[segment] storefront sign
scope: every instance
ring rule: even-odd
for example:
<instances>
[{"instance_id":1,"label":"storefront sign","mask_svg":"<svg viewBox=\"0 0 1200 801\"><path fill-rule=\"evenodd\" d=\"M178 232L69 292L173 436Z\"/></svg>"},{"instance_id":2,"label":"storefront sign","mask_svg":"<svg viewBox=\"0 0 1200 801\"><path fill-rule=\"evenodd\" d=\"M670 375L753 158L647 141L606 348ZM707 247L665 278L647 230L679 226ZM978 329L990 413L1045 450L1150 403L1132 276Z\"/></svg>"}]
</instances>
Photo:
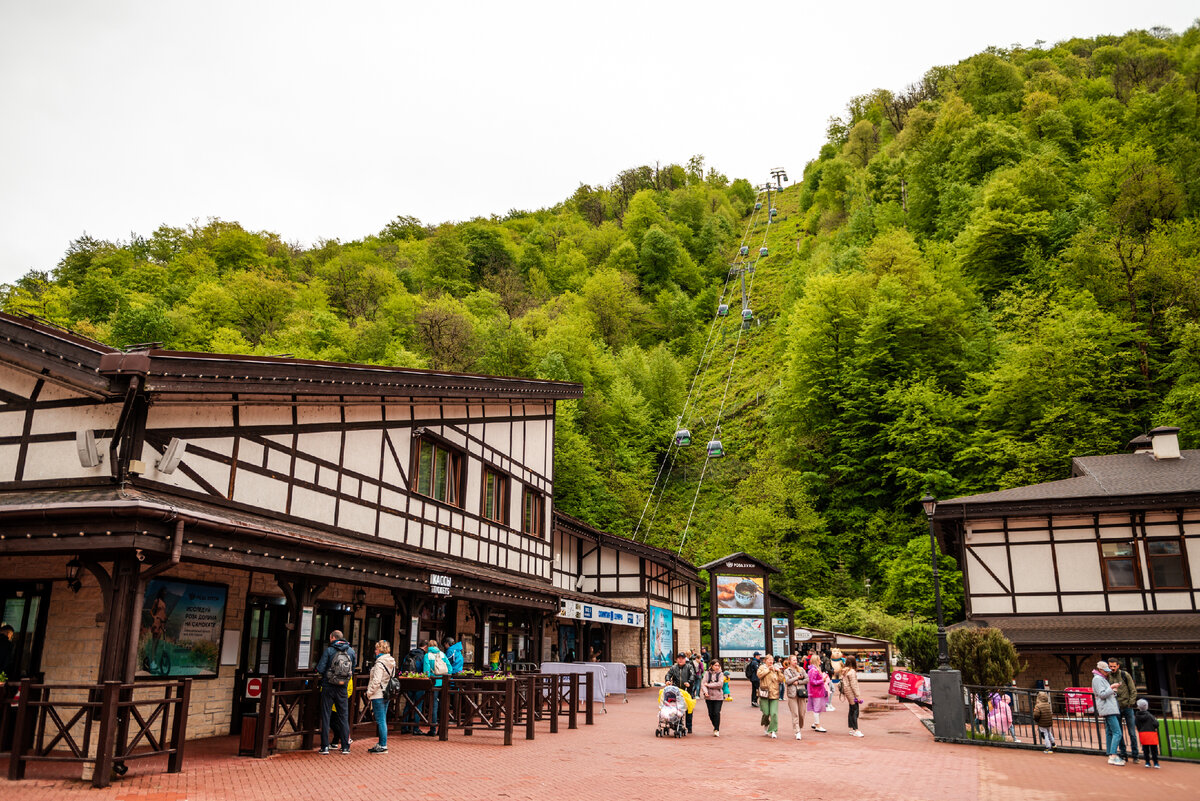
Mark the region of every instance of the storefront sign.
<instances>
[{"instance_id":1,"label":"storefront sign","mask_svg":"<svg viewBox=\"0 0 1200 801\"><path fill-rule=\"evenodd\" d=\"M673 615L672 610L649 606L649 615L650 667L667 667L673 663L674 630L673 625Z\"/></svg>"},{"instance_id":2,"label":"storefront sign","mask_svg":"<svg viewBox=\"0 0 1200 801\"><path fill-rule=\"evenodd\" d=\"M766 649L766 635L764 621L761 617L723 617L718 620L718 644L719 652L722 657L750 657L756 652L763 653Z\"/></svg>"},{"instance_id":3,"label":"storefront sign","mask_svg":"<svg viewBox=\"0 0 1200 801\"><path fill-rule=\"evenodd\" d=\"M450 595L451 587L451 577L434 573L430 573L430 587L432 594L439 595Z\"/></svg>"},{"instance_id":4,"label":"storefront sign","mask_svg":"<svg viewBox=\"0 0 1200 801\"><path fill-rule=\"evenodd\" d=\"M578 601L561 600L558 617L570 619L589 620L600 622L636 627L643 627L645 623L645 613L627 611Z\"/></svg>"},{"instance_id":5,"label":"storefront sign","mask_svg":"<svg viewBox=\"0 0 1200 801\"><path fill-rule=\"evenodd\" d=\"M142 614L138 653L138 676L217 676L228 586L170 579L152 579L147 585Z\"/></svg>"},{"instance_id":6,"label":"storefront sign","mask_svg":"<svg viewBox=\"0 0 1200 801\"><path fill-rule=\"evenodd\" d=\"M305 607L301 610L300 625L300 635L298 664L301 669L307 669L311 664L311 648L314 607Z\"/></svg>"},{"instance_id":7,"label":"storefront sign","mask_svg":"<svg viewBox=\"0 0 1200 801\"><path fill-rule=\"evenodd\" d=\"M730 561L726 561L724 564L726 568L733 569L737 569L760 570L759 566L751 563L745 563Z\"/></svg>"},{"instance_id":8,"label":"storefront sign","mask_svg":"<svg viewBox=\"0 0 1200 801\"><path fill-rule=\"evenodd\" d=\"M812 632L806 629L801 628L795 630L793 634L793 639L798 642L804 642L812 639Z\"/></svg>"}]
</instances>

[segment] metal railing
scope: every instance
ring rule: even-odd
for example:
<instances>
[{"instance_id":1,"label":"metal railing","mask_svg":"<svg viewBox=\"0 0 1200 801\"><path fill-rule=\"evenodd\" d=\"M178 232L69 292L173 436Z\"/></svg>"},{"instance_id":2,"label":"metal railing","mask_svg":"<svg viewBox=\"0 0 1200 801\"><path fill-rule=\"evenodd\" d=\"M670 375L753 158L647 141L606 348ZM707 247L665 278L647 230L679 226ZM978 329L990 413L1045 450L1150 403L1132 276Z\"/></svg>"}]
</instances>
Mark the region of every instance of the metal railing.
<instances>
[{"instance_id":1,"label":"metal railing","mask_svg":"<svg viewBox=\"0 0 1200 801\"><path fill-rule=\"evenodd\" d=\"M130 761L163 755L167 755L167 772L176 773L182 770L191 685L191 678L174 681L130 684L111 682L99 684L36 684L28 678L20 682L8 771L9 780L22 780L30 762L67 762L93 765L91 782L96 787L108 787L113 771L124 774Z\"/></svg>"},{"instance_id":2,"label":"metal railing","mask_svg":"<svg viewBox=\"0 0 1200 801\"><path fill-rule=\"evenodd\" d=\"M963 685L963 697L966 726L965 739L1004 742L1032 748L1043 748L1039 728L1033 719L1033 710L1040 692L1047 692L1053 716L1052 733L1057 750L1106 752L1106 726L1102 716L1097 715L1090 689L1041 691L1021 688L987 687ZM1148 701L1150 711L1159 721L1160 756L1164 758L1200 761L1200 699L1165 696L1138 696ZM1122 735L1130 752L1129 732L1122 726Z\"/></svg>"}]
</instances>

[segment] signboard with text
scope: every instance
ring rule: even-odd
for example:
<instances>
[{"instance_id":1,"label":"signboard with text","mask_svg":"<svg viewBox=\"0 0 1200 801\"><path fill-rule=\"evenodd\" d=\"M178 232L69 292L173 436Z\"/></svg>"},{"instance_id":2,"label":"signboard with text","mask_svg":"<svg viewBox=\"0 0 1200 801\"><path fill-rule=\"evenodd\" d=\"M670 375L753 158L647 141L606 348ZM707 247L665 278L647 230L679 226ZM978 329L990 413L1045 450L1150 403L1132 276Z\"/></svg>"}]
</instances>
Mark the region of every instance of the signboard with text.
<instances>
[{"instance_id":1,"label":"signboard with text","mask_svg":"<svg viewBox=\"0 0 1200 801\"><path fill-rule=\"evenodd\" d=\"M173 677L217 677L228 585L169 579L153 579L148 582L143 603L138 650L138 676Z\"/></svg>"}]
</instances>

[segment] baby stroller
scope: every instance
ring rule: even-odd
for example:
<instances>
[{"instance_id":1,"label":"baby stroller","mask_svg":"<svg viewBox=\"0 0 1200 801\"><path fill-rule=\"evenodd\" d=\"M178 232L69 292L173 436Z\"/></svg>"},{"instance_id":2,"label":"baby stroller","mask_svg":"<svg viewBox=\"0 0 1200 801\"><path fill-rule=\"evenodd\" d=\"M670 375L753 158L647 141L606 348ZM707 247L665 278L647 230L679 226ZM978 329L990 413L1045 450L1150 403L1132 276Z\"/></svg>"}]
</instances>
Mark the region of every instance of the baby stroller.
<instances>
[{"instance_id":1,"label":"baby stroller","mask_svg":"<svg viewBox=\"0 0 1200 801\"><path fill-rule=\"evenodd\" d=\"M688 708L688 698L686 692L672 685L667 685L659 694L658 722L655 732L656 737L673 737L678 738L687 736L685 721Z\"/></svg>"}]
</instances>

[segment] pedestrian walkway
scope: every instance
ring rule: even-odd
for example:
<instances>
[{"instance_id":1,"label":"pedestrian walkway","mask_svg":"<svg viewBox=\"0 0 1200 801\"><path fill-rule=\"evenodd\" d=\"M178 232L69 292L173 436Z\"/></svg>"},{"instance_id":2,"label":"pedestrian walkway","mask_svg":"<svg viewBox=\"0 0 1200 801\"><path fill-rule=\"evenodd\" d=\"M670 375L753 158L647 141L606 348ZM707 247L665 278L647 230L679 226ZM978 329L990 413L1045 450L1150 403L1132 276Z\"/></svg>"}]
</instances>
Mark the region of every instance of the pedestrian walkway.
<instances>
[{"instance_id":1,"label":"pedestrian walkway","mask_svg":"<svg viewBox=\"0 0 1200 801\"><path fill-rule=\"evenodd\" d=\"M349 756L292 751L261 760L234 757L236 740L225 738L191 743L184 774L148 772L133 763L129 776L100 791L83 784L62 766L31 765L29 781L8 783L0 778L0 794L8 801L83 799L90 801L274 801L281 798L379 801L380 795L460 801L579 799L583 801L681 797L831 801L1083 801L1087 799L1142 798L1166 801L1200 798L1200 765L1164 762L1161 770L1107 766L1104 757L937 743L909 707L887 704L884 684L863 684L870 705L861 716L862 739L848 736L844 706L822 716L825 735L806 728L800 743L790 735L790 724L782 721L779 739L766 739L745 694L724 705L721 738L713 738L703 706L696 707L693 736L682 740L654 738L657 690L633 691L628 704L610 703L608 714L596 714L596 725L550 735L542 723L533 742L518 738L511 748L500 745L501 732L481 731L468 738L456 730L445 744L427 737L391 736L388 755L368 755L373 738L356 741Z\"/></svg>"}]
</instances>

